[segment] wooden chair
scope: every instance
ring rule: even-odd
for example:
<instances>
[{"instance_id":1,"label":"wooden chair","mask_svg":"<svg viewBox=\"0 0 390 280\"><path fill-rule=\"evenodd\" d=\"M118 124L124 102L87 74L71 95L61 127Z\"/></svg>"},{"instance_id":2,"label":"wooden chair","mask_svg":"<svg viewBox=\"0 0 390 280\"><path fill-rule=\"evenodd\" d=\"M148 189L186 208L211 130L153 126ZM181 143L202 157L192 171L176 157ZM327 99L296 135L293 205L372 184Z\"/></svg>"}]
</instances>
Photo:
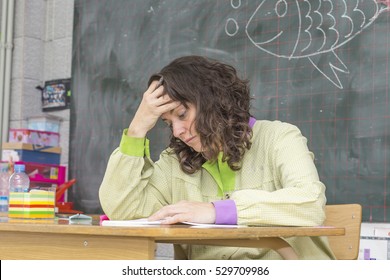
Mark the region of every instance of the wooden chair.
<instances>
[{"instance_id":1,"label":"wooden chair","mask_svg":"<svg viewBox=\"0 0 390 280\"><path fill-rule=\"evenodd\" d=\"M362 214L362 209L361 205L357 204L342 204L338 205L326 205L325 211L326 213L326 220L324 224L326 226L334 226L345 227L345 236L330 236L328 237L331 248L335 255L338 260L350 260L357 259L359 254L360 234Z\"/></svg>"}]
</instances>

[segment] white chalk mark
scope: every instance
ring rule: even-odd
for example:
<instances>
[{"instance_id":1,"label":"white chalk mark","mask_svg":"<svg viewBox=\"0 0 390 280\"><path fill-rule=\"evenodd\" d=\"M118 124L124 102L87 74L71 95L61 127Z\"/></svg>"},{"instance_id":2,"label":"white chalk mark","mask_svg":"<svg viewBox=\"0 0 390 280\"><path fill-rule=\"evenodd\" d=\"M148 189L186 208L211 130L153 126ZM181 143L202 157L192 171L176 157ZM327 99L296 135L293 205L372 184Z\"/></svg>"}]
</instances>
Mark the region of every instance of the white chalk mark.
<instances>
[{"instance_id":1,"label":"white chalk mark","mask_svg":"<svg viewBox=\"0 0 390 280\"><path fill-rule=\"evenodd\" d=\"M275 6L275 13L276 13L278 17L283 17L287 14L288 10L288 5L286 1L284 0L278 0L278 1Z\"/></svg>"},{"instance_id":2,"label":"white chalk mark","mask_svg":"<svg viewBox=\"0 0 390 280\"><path fill-rule=\"evenodd\" d=\"M320 0L318 9L313 12L315 13L319 16L321 20L319 24L316 28L319 31L324 35L322 36L323 42L321 46L317 51L317 52L321 52L324 46L325 46L326 40L326 34L322 27L323 25L323 16L321 12L320 13L320 9L321 7L322 3ZM300 26L299 28L301 28Z\"/></svg>"},{"instance_id":3,"label":"white chalk mark","mask_svg":"<svg viewBox=\"0 0 390 280\"><path fill-rule=\"evenodd\" d=\"M239 26L236 20L231 18L230 18L226 21L225 28L225 33L229 36L231 37L236 35L239 29ZM228 31L229 27L228 25L232 25L229 23L233 23L233 31L232 33L229 29Z\"/></svg>"},{"instance_id":4,"label":"white chalk mark","mask_svg":"<svg viewBox=\"0 0 390 280\"><path fill-rule=\"evenodd\" d=\"M357 36L368 27L376 20L380 13L386 10L390 10L388 6L384 7L375 0L317 0L318 7L313 9L311 3L307 0L295 0L290 1L282 0L274 0L274 5L270 7L265 5L270 4L271 0L262 0L248 20L245 29L245 33L254 46L265 52L277 57L291 59L295 59L308 58L315 68L331 82L337 87L342 88L342 86L337 72L349 73L348 69L338 56L335 54L334 50L344 45ZM274 33L266 32L259 34L251 34L249 30L249 26L263 24L261 20L264 19L264 25L272 24L271 20L275 22L274 18L278 18L277 22L281 21L286 17L286 21L290 21L292 17L297 17L298 26L296 40L289 51L278 47L275 47L284 34L286 30L277 28L271 29ZM316 65L311 57L324 53L332 53L332 55L341 67L337 67L336 64L329 62L329 66L333 74L330 78L323 69ZM232 37L238 33L239 26L236 20L229 18L225 25L225 31L227 35ZM350 22L351 29L343 32L337 28L339 20L341 22L346 21ZM375 13L368 18L361 7L370 6L374 6ZM298 50L298 46L305 38L309 38L309 42ZM322 8L324 2L329 3L330 9L325 13ZM231 6L235 9L241 6L241 0L236 4L231 0ZM315 39L319 47L315 50L309 51ZM348 5L351 6L351 1L356 1L351 12L348 9ZM319 17L319 24L314 24L313 16ZM334 32L335 36L328 37L327 30ZM306 13L301 9L307 4L308 10ZM363 19L361 23L356 21L361 18ZM234 26L233 31L227 27ZM259 29L255 28L251 28L254 32ZM329 40L335 40L331 45ZM342 5L335 5L336 1ZM360 16L353 16L357 12ZM282 23L278 26L285 26ZM298 14L293 12L298 10ZM325 15L327 20L323 20ZM374 10L369 8L370 11Z\"/></svg>"},{"instance_id":5,"label":"white chalk mark","mask_svg":"<svg viewBox=\"0 0 390 280\"><path fill-rule=\"evenodd\" d=\"M344 19L349 21L351 26L350 32L345 35L344 38L350 38L348 37L352 36L354 28L354 24L352 20L347 14L348 8L347 9L347 5L343 0L344 8L344 12L341 17Z\"/></svg>"},{"instance_id":6,"label":"white chalk mark","mask_svg":"<svg viewBox=\"0 0 390 280\"><path fill-rule=\"evenodd\" d=\"M345 64L342 61L337 55L334 51L332 51L333 55L336 59L344 68L344 69L338 67L333 64L334 63L329 62L329 64L328 64L334 76L332 77L335 79L333 79L327 75L326 75L322 69L318 67L316 63L314 63L310 56L308 59L316 69L326 78L337 87L341 89L343 88L343 87L338 76L336 71L338 71L344 73L349 74L349 71Z\"/></svg>"},{"instance_id":7,"label":"white chalk mark","mask_svg":"<svg viewBox=\"0 0 390 280\"><path fill-rule=\"evenodd\" d=\"M146 12L155 14L154 8L151 6L150 6L149 10Z\"/></svg>"},{"instance_id":8,"label":"white chalk mark","mask_svg":"<svg viewBox=\"0 0 390 280\"><path fill-rule=\"evenodd\" d=\"M296 51L299 41L300 40L296 40L294 47L289 58L290 59L292 59ZM301 15L299 13L298 21L299 19L299 26L301 27L302 25ZM298 28L298 34L297 38L301 38L301 29L302 28ZM297 1L296 3L298 11L299 9L299 5Z\"/></svg>"},{"instance_id":9,"label":"white chalk mark","mask_svg":"<svg viewBox=\"0 0 390 280\"><path fill-rule=\"evenodd\" d=\"M332 44L331 49L333 49L337 44L339 40L339 33L337 29L335 27L337 23L335 18L332 14L334 8L333 3L329 0L324 0L326 1L330 4L331 8L330 7L330 11L328 11L327 16L331 18L333 22L333 26L332 24L329 28L329 30L333 30L337 35L336 34L336 39L334 43Z\"/></svg>"},{"instance_id":10,"label":"white chalk mark","mask_svg":"<svg viewBox=\"0 0 390 280\"><path fill-rule=\"evenodd\" d=\"M233 9L237 9L241 7L241 0L236 0L237 2L237 4L234 4L235 0L231 0L231 5Z\"/></svg>"},{"instance_id":11,"label":"white chalk mark","mask_svg":"<svg viewBox=\"0 0 390 280\"><path fill-rule=\"evenodd\" d=\"M366 17L364 13L361 9L358 8L359 2L360 1L356 1L356 5L353 10L355 12L357 12L361 14L363 18L363 20L360 26L360 28L363 28L366 22Z\"/></svg>"},{"instance_id":12,"label":"white chalk mark","mask_svg":"<svg viewBox=\"0 0 390 280\"><path fill-rule=\"evenodd\" d=\"M307 3L309 8L307 14L306 13L305 17L309 22L308 26L305 30L305 32L309 37L309 41L306 47L302 48L301 52L303 53L305 51L310 47L312 40L312 36L310 30L311 29L313 24L313 20L311 16L310 17L311 7L311 3L306 0L303 2Z\"/></svg>"}]
</instances>

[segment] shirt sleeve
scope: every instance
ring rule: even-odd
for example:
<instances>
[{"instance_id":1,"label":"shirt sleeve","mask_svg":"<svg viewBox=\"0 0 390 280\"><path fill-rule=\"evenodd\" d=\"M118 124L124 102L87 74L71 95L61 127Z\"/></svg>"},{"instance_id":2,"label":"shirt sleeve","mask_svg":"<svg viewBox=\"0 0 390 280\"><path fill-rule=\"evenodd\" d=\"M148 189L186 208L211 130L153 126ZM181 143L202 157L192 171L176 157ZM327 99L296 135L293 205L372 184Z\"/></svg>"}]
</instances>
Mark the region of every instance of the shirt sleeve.
<instances>
[{"instance_id":1,"label":"shirt sleeve","mask_svg":"<svg viewBox=\"0 0 390 280\"><path fill-rule=\"evenodd\" d=\"M125 129L123 132L120 144L120 151L124 154L130 156L142 157L146 155L148 157L150 157L149 142L150 141L146 138L139 138L131 137L127 136L127 133L128 129Z\"/></svg>"},{"instance_id":2,"label":"shirt sleeve","mask_svg":"<svg viewBox=\"0 0 390 280\"><path fill-rule=\"evenodd\" d=\"M215 224L219 224L236 225L237 223L237 211L235 202L232 200L218 200L220 201L216 201L212 202L215 208L216 214L216 219Z\"/></svg>"},{"instance_id":3,"label":"shirt sleeve","mask_svg":"<svg viewBox=\"0 0 390 280\"><path fill-rule=\"evenodd\" d=\"M127 136L127 130L124 130L119 147L114 150L109 159L103 179L99 189L99 198L102 209L109 219L134 219L148 217L162 207L171 203L170 198L170 185L167 174L170 174L170 164L161 160L158 166L150 159L149 152L149 141L145 138L136 138Z\"/></svg>"},{"instance_id":4,"label":"shirt sleeve","mask_svg":"<svg viewBox=\"0 0 390 280\"><path fill-rule=\"evenodd\" d=\"M324 207L326 202L325 191L325 186L319 179L318 173L314 164L314 155L308 150L307 141L298 128L289 124L274 123L263 130L253 142L257 144L252 145L250 152L253 157L251 164L258 168L250 169L252 173L246 173L247 183L253 187L234 191L230 197L236 203L238 219L237 223L241 225L272 225L295 226L317 226L322 224L325 218ZM263 178L263 182L257 183L255 178Z\"/></svg>"}]
</instances>

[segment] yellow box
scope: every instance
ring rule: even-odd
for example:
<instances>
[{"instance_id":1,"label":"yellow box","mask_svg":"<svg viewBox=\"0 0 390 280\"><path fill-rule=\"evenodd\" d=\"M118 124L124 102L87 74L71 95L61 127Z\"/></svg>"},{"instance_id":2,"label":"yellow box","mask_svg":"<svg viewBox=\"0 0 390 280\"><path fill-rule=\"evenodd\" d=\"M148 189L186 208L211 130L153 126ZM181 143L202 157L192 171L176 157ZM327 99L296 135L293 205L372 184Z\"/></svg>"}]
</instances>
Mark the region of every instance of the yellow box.
<instances>
[{"instance_id":1,"label":"yellow box","mask_svg":"<svg viewBox=\"0 0 390 280\"><path fill-rule=\"evenodd\" d=\"M55 199L56 187L38 187L40 188L31 189L27 192L10 192L9 197L9 205L8 216L9 218L28 219L53 219L55 216Z\"/></svg>"}]
</instances>

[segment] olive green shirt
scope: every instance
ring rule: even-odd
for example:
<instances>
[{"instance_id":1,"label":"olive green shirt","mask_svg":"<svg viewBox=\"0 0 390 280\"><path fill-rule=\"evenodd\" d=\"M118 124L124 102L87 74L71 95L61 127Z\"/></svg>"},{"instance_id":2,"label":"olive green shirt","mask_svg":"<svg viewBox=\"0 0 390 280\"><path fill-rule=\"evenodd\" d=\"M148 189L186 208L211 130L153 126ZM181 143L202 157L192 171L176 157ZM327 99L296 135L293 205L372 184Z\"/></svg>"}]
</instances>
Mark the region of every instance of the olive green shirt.
<instances>
[{"instance_id":1,"label":"olive green shirt","mask_svg":"<svg viewBox=\"0 0 390 280\"><path fill-rule=\"evenodd\" d=\"M219 160L214 163L206 162L203 168L194 174L188 175L181 170L176 156L168 149L162 152L158 161L154 162L149 158L149 141L144 138L127 137L125 129L119 148L114 150L109 160L99 192L101 205L106 215L111 219L133 219L147 217L166 205L173 204L183 200L209 202L229 198L235 201L237 209L237 224L242 225L256 225L315 226L322 225L325 218L324 206L326 202L324 185L320 180L313 160L314 156L308 149L306 139L297 127L290 124L277 121L257 121L253 127L252 148L246 152L242 162L242 168L238 171L226 170L226 163ZM274 251L267 249L188 245L175 245L175 257L193 259L280 259L281 257ZM326 237L294 237L285 239L296 251L300 259L334 259Z\"/></svg>"}]
</instances>

